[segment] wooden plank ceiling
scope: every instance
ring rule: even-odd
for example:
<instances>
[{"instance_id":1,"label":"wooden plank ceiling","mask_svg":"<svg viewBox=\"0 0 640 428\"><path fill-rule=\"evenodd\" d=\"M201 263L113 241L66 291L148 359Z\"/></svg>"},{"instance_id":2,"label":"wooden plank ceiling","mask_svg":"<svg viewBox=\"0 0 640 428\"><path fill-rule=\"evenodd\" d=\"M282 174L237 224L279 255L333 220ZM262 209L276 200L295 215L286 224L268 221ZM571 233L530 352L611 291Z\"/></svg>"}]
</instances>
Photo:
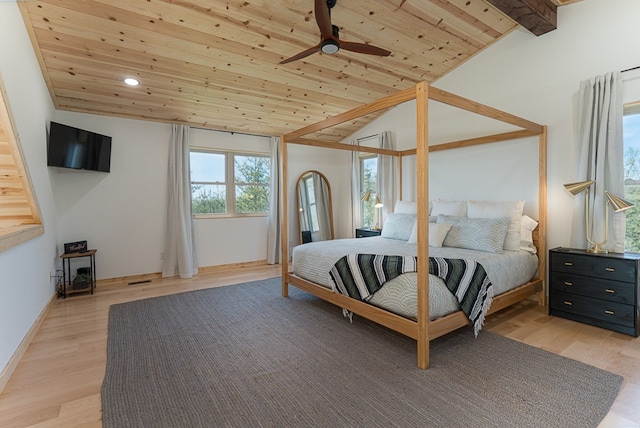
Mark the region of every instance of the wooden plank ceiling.
<instances>
[{"instance_id":1,"label":"wooden plank ceiling","mask_svg":"<svg viewBox=\"0 0 640 428\"><path fill-rule=\"evenodd\" d=\"M18 2L37 54L55 106L59 109L155 121L184 123L207 128L265 135L280 135L423 81L432 82L458 66L518 26L512 19L485 0L339 0L331 12L332 23L340 28L340 39L373 45L392 51L389 57L380 57L341 50L333 55L317 53L295 62L279 66L281 61L319 43L320 35L313 12L313 0L81 0L29 0ZM371 116L330 129L317 137L330 141L341 140L371 120ZM138 87L126 87L121 80L130 75L142 82ZM556 6L572 0L555 0Z\"/></svg>"}]
</instances>

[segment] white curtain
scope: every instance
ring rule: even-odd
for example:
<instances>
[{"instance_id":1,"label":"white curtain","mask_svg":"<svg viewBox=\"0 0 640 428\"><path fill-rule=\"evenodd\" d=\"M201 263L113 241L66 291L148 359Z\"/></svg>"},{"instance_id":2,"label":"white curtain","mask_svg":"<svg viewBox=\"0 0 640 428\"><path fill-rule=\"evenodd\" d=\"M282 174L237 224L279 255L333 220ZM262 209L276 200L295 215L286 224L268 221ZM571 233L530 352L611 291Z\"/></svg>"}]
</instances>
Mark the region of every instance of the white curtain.
<instances>
[{"instance_id":1,"label":"white curtain","mask_svg":"<svg viewBox=\"0 0 640 428\"><path fill-rule=\"evenodd\" d=\"M352 236L355 236L355 229L361 227L361 203L360 174L360 165L359 152L353 150L351 153L352 166L351 171L352 217ZM355 145L359 145L359 140L351 140L348 144Z\"/></svg>"},{"instance_id":2,"label":"white curtain","mask_svg":"<svg viewBox=\"0 0 640 428\"><path fill-rule=\"evenodd\" d=\"M595 242L604 241L605 209L611 209L606 206L605 190L620 196L624 195L623 158L623 136L622 132L623 112L622 82L620 72L612 72L581 82L579 98L578 139L577 151L578 155L578 176L576 181L595 180L590 190L591 225L587 225L591 231L591 240ZM604 248L614 252L624 252L625 226L625 212L612 214L610 210L609 236ZM584 205L584 192L576 196L573 223L571 245L577 248L584 248L586 244Z\"/></svg>"},{"instance_id":3,"label":"white curtain","mask_svg":"<svg viewBox=\"0 0 640 428\"><path fill-rule=\"evenodd\" d=\"M281 180L280 173L280 137L271 137L271 167L270 176L271 180L270 191L270 204L267 237L267 264L279 264L281 259L281 197L280 184Z\"/></svg>"},{"instance_id":4,"label":"white curtain","mask_svg":"<svg viewBox=\"0 0 640 428\"><path fill-rule=\"evenodd\" d=\"M180 276L182 278L191 278L198 270L193 234L193 222L191 200L189 150L189 126L173 124L170 137L168 172L167 218L165 248L165 255L162 268L162 277Z\"/></svg>"},{"instance_id":5,"label":"white curtain","mask_svg":"<svg viewBox=\"0 0 640 428\"><path fill-rule=\"evenodd\" d=\"M377 212L382 214L379 220L379 226L383 228L384 222L384 212L393 212L396 199L396 161L393 156L385 155L379 155L377 163L377 187L376 192L381 201L385 206ZM379 134L379 144L380 148L392 150L396 147L393 140L394 134L388 131L384 131Z\"/></svg>"}]
</instances>

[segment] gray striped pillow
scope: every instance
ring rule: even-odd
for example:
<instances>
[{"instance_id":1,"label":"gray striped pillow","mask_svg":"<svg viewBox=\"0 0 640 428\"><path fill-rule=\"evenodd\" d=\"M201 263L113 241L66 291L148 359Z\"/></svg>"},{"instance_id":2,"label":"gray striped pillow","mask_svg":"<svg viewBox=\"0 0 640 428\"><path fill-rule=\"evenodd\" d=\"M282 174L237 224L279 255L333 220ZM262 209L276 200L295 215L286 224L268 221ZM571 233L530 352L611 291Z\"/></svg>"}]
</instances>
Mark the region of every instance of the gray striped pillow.
<instances>
[{"instance_id":1,"label":"gray striped pillow","mask_svg":"<svg viewBox=\"0 0 640 428\"><path fill-rule=\"evenodd\" d=\"M443 243L443 247L455 247L495 253L502 253L510 219L506 217L492 218L476 218L460 217L444 215L438 215L437 223L451 224L452 226L445 238Z\"/></svg>"}]
</instances>

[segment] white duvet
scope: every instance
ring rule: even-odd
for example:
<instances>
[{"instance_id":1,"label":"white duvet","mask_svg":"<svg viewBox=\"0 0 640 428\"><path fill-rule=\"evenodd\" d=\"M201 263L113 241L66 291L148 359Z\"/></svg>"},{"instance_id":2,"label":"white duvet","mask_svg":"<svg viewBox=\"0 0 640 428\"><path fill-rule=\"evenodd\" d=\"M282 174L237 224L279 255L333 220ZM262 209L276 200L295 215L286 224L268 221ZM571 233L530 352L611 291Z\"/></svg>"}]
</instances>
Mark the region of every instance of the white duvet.
<instances>
[{"instance_id":1,"label":"white duvet","mask_svg":"<svg viewBox=\"0 0 640 428\"><path fill-rule=\"evenodd\" d=\"M398 240L376 237L363 238L342 239L309 243L297 246L293 250L293 274L328 288L332 288L332 281L329 272L332 266L344 255L354 253L364 253L409 256L415 256L417 252L417 245ZM501 254L446 247L429 247L429 256L470 259L481 263L494 286L494 295L498 295L527 282L534 276L538 267L538 260L536 255L523 251L505 251ZM388 282L370 298L369 303L408 318L417 319L417 273L406 273ZM458 302L440 278L429 274L429 311L431 320L458 310Z\"/></svg>"}]
</instances>

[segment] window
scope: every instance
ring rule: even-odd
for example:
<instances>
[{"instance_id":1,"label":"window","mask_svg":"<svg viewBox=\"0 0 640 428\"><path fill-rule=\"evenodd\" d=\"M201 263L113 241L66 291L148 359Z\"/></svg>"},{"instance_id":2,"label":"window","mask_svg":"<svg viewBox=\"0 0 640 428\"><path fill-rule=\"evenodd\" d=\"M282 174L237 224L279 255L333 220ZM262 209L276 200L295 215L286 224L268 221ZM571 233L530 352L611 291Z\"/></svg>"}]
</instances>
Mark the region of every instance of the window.
<instances>
[{"instance_id":1,"label":"window","mask_svg":"<svg viewBox=\"0 0 640 428\"><path fill-rule=\"evenodd\" d=\"M269 156L264 155L191 149L190 154L192 205L193 215L200 217L266 215L269 209L270 163Z\"/></svg>"},{"instance_id":2,"label":"window","mask_svg":"<svg viewBox=\"0 0 640 428\"><path fill-rule=\"evenodd\" d=\"M626 222L625 251L634 252L640 252L640 104L633 106L625 107L625 114L623 124L624 172L624 186L625 198L636 205L634 208L626 211Z\"/></svg>"},{"instance_id":3,"label":"window","mask_svg":"<svg viewBox=\"0 0 640 428\"><path fill-rule=\"evenodd\" d=\"M374 206L376 198L377 178L377 167L378 155L367 155L360 157L360 182L362 199L361 200L361 225L364 227L372 227L375 223L375 210ZM369 198L365 197L369 191Z\"/></svg>"}]
</instances>

